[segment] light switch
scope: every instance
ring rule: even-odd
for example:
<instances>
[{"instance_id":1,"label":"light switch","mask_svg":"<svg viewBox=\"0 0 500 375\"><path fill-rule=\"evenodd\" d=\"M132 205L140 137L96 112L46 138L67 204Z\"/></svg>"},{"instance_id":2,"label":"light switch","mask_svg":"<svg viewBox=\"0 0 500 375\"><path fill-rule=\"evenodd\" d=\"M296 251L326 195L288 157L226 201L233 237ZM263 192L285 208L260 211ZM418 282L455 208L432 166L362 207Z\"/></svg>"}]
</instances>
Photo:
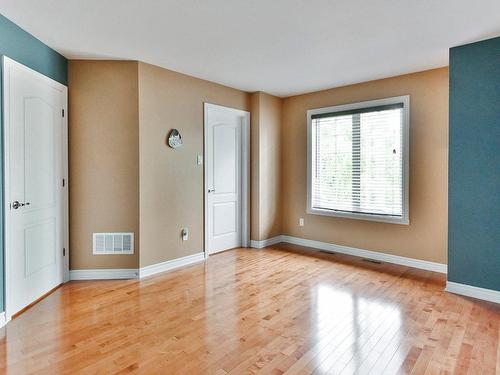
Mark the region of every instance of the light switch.
<instances>
[{"instance_id":1,"label":"light switch","mask_svg":"<svg viewBox=\"0 0 500 375\"><path fill-rule=\"evenodd\" d=\"M203 156L201 155L197 155L196 161L197 163L197 165L202 165L203 163Z\"/></svg>"}]
</instances>

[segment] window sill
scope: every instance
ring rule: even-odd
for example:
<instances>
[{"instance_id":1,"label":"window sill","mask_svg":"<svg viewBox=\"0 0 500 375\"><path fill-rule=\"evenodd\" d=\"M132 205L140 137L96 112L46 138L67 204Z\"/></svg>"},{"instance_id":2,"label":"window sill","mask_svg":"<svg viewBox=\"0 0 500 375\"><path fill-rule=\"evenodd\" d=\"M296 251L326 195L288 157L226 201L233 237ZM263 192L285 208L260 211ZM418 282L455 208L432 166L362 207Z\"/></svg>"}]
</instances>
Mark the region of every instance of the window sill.
<instances>
[{"instance_id":1,"label":"window sill","mask_svg":"<svg viewBox=\"0 0 500 375\"><path fill-rule=\"evenodd\" d=\"M358 220L371 221L394 224L405 225L410 225L409 218L404 216L402 217L391 217L383 215L367 214L363 214L344 212L337 211L325 209L315 208L307 208L307 214L335 217L353 219Z\"/></svg>"}]
</instances>

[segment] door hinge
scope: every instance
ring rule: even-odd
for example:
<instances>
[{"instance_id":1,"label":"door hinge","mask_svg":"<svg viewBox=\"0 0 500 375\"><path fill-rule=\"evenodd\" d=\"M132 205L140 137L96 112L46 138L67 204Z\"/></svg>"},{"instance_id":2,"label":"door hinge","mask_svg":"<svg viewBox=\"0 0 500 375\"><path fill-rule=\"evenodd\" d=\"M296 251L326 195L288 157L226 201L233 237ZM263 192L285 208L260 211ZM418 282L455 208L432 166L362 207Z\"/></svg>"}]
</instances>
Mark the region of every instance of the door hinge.
<instances>
[{"instance_id":1,"label":"door hinge","mask_svg":"<svg viewBox=\"0 0 500 375\"><path fill-rule=\"evenodd\" d=\"M62 109L62 117L65 117L65 111L66 110Z\"/></svg>"},{"instance_id":2,"label":"door hinge","mask_svg":"<svg viewBox=\"0 0 500 375\"><path fill-rule=\"evenodd\" d=\"M65 180L63 177L62 182L62 187L65 187Z\"/></svg>"},{"instance_id":3,"label":"door hinge","mask_svg":"<svg viewBox=\"0 0 500 375\"><path fill-rule=\"evenodd\" d=\"M66 250L67 249L63 248L63 256L66 256Z\"/></svg>"}]
</instances>

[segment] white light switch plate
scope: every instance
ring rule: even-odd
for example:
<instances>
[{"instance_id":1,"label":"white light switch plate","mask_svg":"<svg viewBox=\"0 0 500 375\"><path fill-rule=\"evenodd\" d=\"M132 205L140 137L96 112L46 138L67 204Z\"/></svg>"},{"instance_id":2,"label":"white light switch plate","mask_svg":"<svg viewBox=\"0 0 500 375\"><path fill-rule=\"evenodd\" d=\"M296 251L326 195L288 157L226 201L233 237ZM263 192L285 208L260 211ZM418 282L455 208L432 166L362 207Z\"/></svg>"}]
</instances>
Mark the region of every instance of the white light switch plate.
<instances>
[{"instance_id":1,"label":"white light switch plate","mask_svg":"<svg viewBox=\"0 0 500 375\"><path fill-rule=\"evenodd\" d=\"M197 163L197 165L202 165L203 163L203 156L201 155L197 155L196 161Z\"/></svg>"}]
</instances>

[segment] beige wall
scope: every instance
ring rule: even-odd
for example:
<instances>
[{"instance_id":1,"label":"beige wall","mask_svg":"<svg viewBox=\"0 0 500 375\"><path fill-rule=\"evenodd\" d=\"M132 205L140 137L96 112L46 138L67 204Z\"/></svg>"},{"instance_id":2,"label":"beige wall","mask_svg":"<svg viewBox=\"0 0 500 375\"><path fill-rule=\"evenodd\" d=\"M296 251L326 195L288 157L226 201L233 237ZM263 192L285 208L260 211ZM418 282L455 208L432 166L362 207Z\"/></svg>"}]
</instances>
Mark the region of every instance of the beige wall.
<instances>
[{"instance_id":1,"label":"beige wall","mask_svg":"<svg viewBox=\"0 0 500 375\"><path fill-rule=\"evenodd\" d=\"M203 166L196 164L196 156L203 153L203 103L207 102L245 110L250 110L250 97L247 93L143 63L139 63L139 91L140 125L139 129L140 151L140 224L141 240L140 267L145 266L197 253L203 251ZM184 144L181 148L174 150L165 145L167 135L171 128L178 128L183 138ZM183 227L189 228L190 234L189 240L184 243L181 239L181 231Z\"/></svg>"},{"instance_id":2,"label":"beige wall","mask_svg":"<svg viewBox=\"0 0 500 375\"><path fill-rule=\"evenodd\" d=\"M114 268L137 268L197 253L203 251L203 166L196 165L196 155L203 155L203 103L208 102L251 111L251 239L260 240L284 234L437 262L446 263L447 220L448 70L444 68L282 99L261 92L250 94L143 63L108 61L71 61L69 67L70 173L70 231L71 269ZM308 109L406 94L411 95L411 113L410 226L405 226L305 214L306 204L306 113ZM92 256L92 232L134 231L136 251L134 255ZM184 142L184 146L174 151L166 145L167 133L173 128L180 129ZM185 243L181 239L181 231L185 226L190 230L190 238ZM305 217L305 227L298 227L298 217Z\"/></svg>"},{"instance_id":3,"label":"beige wall","mask_svg":"<svg viewBox=\"0 0 500 375\"><path fill-rule=\"evenodd\" d=\"M122 268L137 268L189 255L203 251L203 165L196 165L196 155L203 155L203 102L209 102L249 111L250 99L247 93L142 63L120 61L71 61L69 70L70 156L70 205L71 269ZM93 256L92 251L92 232L134 231L135 235L135 255ZM174 127L180 130L185 144L175 151L166 145L167 133ZM181 242L181 230L184 226L190 230L189 241Z\"/></svg>"},{"instance_id":4,"label":"beige wall","mask_svg":"<svg viewBox=\"0 0 500 375\"><path fill-rule=\"evenodd\" d=\"M354 85L288 98L283 101L282 136L282 213L283 233L289 235L408 257L443 263L447 263L447 166L448 144L448 68L433 70ZM407 226L314 215L306 215L306 110L315 108L402 95L410 94L410 225ZM298 227L299 217L305 217L305 227Z\"/></svg>"},{"instance_id":5,"label":"beige wall","mask_svg":"<svg viewBox=\"0 0 500 375\"><path fill-rule=\"evenodd\" d=\"M260 214L259 183L260 180L259 175L259 167L260 163L259 154L259 142L260 104L261 92L256 92L251 94L250 98L251 104L251 115L250 119L251 123L250 133L251 142L250 159L251 169L250 173L251 193L250 202L251 200L250 221L250 236L251 240L260 240L260 222L259 218Z\"/></svg>"},{"instance_id":6,"label":"beige wall","mask_svg":"<svg viewBox=\"0 0 500 375\"><path fill-rule=\"evenodd\" d=\"M139 243L139 179L138 104L138 62L96 61L69 61L69 169L70 221L70 269L122 268L137 268L139 263L138 257ZM135 232L135 255L105 255L93 256L92 251L92 232L128 232Z\"/></svg>"},{"instance_id":7,"label":"beige wall","mask_svg":"<svg viewBox=\"0 0 500 375\"><path fill-rule=\"evenodd\" d=\"M251 240L263 240L281 234L281 210L280 205L281 183L281 129L282 99L262 92L256 92L251 95L251 135L252 139L251 162L252 189L251 234Z\"/></svg>"}]
</instances>

